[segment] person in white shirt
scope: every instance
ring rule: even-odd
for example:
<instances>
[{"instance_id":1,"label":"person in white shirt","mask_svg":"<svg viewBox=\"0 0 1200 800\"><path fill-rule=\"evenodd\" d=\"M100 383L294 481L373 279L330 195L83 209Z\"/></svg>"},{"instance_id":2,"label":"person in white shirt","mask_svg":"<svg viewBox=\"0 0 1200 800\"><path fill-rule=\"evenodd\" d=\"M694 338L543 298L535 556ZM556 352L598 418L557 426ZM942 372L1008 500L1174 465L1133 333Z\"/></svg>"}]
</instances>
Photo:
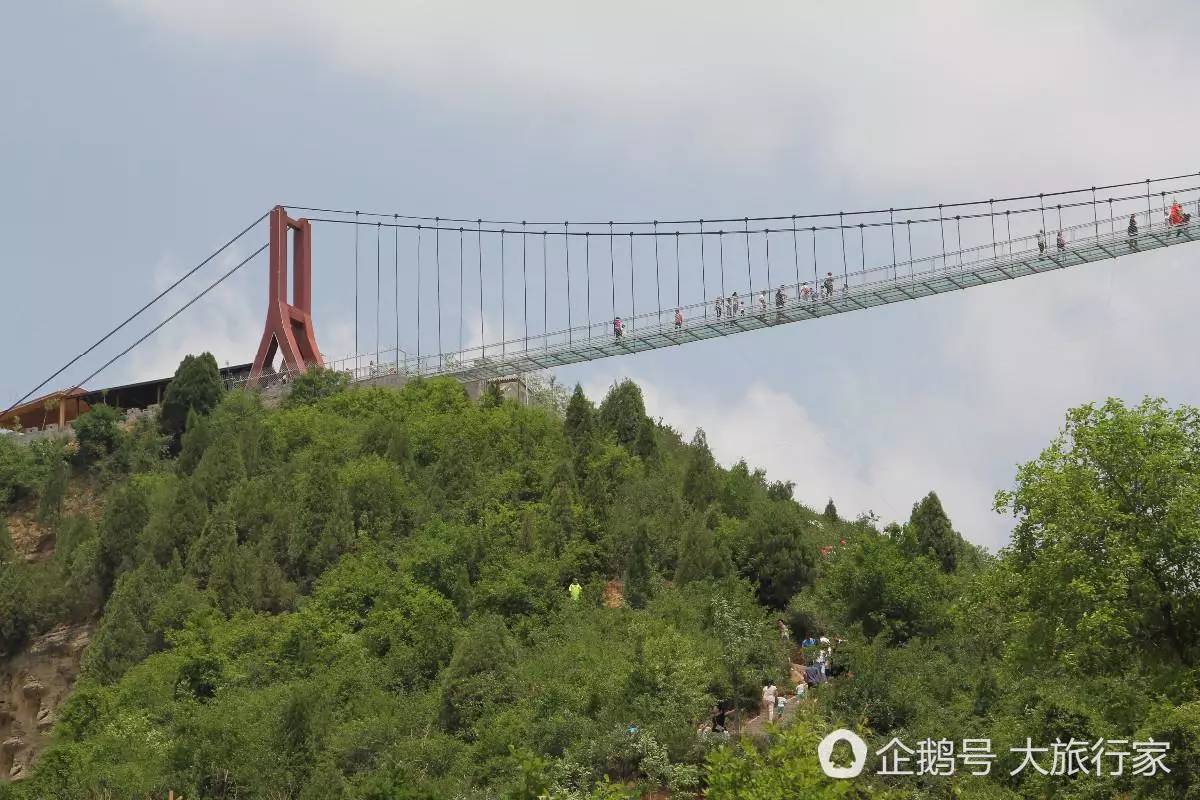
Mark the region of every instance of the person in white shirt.
<instances>
[{"instance_id":1,"label":"person in white shirt","mask_svg":"<svg viewBox=\"0 0 1200 800\"><path fill-rule=\"evenodd\" d=\"M773 722L777 697L777 687L773 682L769 682L763 689L762 697L762 701L768 722Z\"/></svg>"}]
</instances>

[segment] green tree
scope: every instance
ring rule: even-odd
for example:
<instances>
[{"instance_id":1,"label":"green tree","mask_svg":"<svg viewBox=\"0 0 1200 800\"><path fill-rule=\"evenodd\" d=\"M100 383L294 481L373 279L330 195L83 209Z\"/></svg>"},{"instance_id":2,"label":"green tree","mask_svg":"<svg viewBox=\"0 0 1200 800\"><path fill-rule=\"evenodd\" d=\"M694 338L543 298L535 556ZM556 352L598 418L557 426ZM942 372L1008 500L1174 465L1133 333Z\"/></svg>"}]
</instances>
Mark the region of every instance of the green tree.
<instances>
[{"instance_id":1,"label":"green tree","mask_svg":"<svg viewBox=\"0 0 1200 800\"><path fill-rule=\"evenodd\" d=\"M107 595L115 583L117 576L135 566L137 545L141 532L148 520L148 507L145 490L134 482L117 486L108 497L100 524L98 542L98 573L103 591Z\"/></svg>"},{"instance_id":2,"label":"green tree","mask_svg":"<svg viewBox=\"0 0 1200 800\"><path fill-rule=\"evenodd\" d=\"M635 527L630 547L630 553L625 575L625 599L632 608L642 608L651 597L653 589L653 571L650 559L650 548L647 527L644 521Z\"/></svg>"},{"instance_id":3,"label":"green tree","mask_svg":"<svg viewBox=\"0 0 1200 800\"><path fill-rule=\"evenodd\" d=\"M832 522L837 522L839 519L838 512L832 498L829 499L823 511L823 515L826 520Z\"/></svg>"},{"instance_id":4,"label":"green tree","mask_svg":"<svg viewBox=\"0 0 1200 800\"><path fill-rule=\"evenodd\" d=\"M164 433L170 435L177 444L184 431L189 409L200 415L206 415L214 409L225 391L216 360L210 353L205 352L198 356L190 355L185 356L164 394L160 417L160 425Z\"/></svg>"},{"instance_id":5,"label":"green tree","mask_svg":"<svg viewBox=\"0 0 1200 800\"><path fill-rule=\"evenodd\" d=\"M732 572L730 556L717 540L715 532L709 524L698 518L692 518L686 525L681 539L675 574L675 582L681 585L687 582L725 577Z\"/></svg>"},{"instance_id":6,"label":"green tree","mask_svg":"<svg viewBox=\"0 0 1200 800\"><path fill-rule=\"evenodd\" d=\"M637 441L645 418L645 409L641 389L633 382L627 379L616 384L611 388L600 406L598 416L601 427L613 435L618 444L631 450Z\"/></svg>"},{"instance_id":7,"label":"green tree","mask_svg":"<svg viewBox=\"0 0 1200 800\"><path fill-rule=\"evenodd\" d=\"M194 409L189 408L187 412L185 430L182 436L179 454L176 464L179 471L183 474L190 474L195 470L208 447L212 439L211 427L205 417L201 417Z\"/></svg>"},{"instance_id":8,"label":"green tree","mask_svg":"<svg viewBox=\"0 0 1200 800\"><path fill-rule=\"evenodd\" d=\"M589 449L595 432L595 412L592 402L586 398L580 385L577 383L567 405L564 427L564 434L576 453Z\"/></svg>"},{"instance_id":9,"label":"green tree","mask_svg":"<svg viewBox=\"0 0 1200 800\"><path fill-rule=\"evenodd\" d=\"M472 620L470 627L459 637L450 662L443 675L441 687L440 722L446 730L470 740L476 738L480 732L476 727L489 711L510 698L514 687L512 670L517 660L517 647L500 617L489 615L481 615Z\"/></svg>"},{"instance_id":10,"label":"green tree","mask_svg":"<svg viewBox=\"0 0 1200 800\"><path fill-rule=\"evenodd\" d=\"M919 553L928 553L941 567L944 572L953 572L957 569L960 546L960 538L954 530L936 494L931 491L927 496L914 505L909 524Z\"/></svg>"},{"instance_id":11,"label":"green tree","mask_svg":"<svg viewBox=\"0 0 1200 800\"><path fill-rule=\"evenodd\" d=\"M658 444L656 432L656 425L649 418L644 417L639 427L637 439L634 444L633 452L645 461L649 461L658 456Z\"/></svg>"},{"instance_id":12,"label":"green tree","mask_svg":"<svg viewBox=\"0 0 1200 800\"><path fill-rule=\"evenodd\" d=\"M931 635L943 629L948 621L946 605L951 587L936 562L928 556L912 556L886 536L871 533L861 536L840 551L825 569L824 580L817 586L819 599L815 605L828 611L838 610L843 627L859 626L868 640L883 635L890 644L900 644L920 635Z\"/></svg>"},{"instance_id":13,"label":"green tree","mask_svg":"<svg viewBox=\"0 0 1200 800\"><path fill-rule=\"evenodd\" d=\"M793 595L811 583L816 573L817 551L808 534L808 523L800 514L797 506L789 503L768 503L757 507L745 524L747 528L743 573L757 585L757 594L760 602L772 609L783 609Z\"/></svg>"},{"instance_id":14,"label":"green tree","mask_svg":"<svg viewBox=\"0 0 1200 800\"><path fill-rule=\"evenodd\" d=\"M120 444L123 434L121 427L121 414L114 408L104 404L95 406L88 412L77 418L73 423L79 448L77 458L79 464L87 466L96 464L116 451Z\"/></svg>"},{"instance_id":15,"label":"green tree","mask_svg":"<svg viewBox=\"0 0 1200 800\"><path fill-rule=\"evenodd\" d=\"M163 645L162 631L156 629L151 620L160 598L170 585L171 575L152 564L144 564L133 570L122 574L105 607L105 615L93 641L84 657L84 674L103 683L114 683L131 668Z\"/></svg>"},{"instance_id":16,"label":"green tree","mask_svg":"<svg viewBox=\"0 0 1200 800\"><path fill-rule=\"evenodd\" d=\"M168 504L152 510L141 538L141 549L143 556L163 566L170 563L175 552L185 556L193 542L199 537L204 528L208 513L205 503L197 494L190 480L179 481Z\"/></svg>"},{"instance_id":17,"label":"green tree","mask_svg":"<svg viewBox=\"0 0 1200 800\"><path fill-rule=\"evenodd\" d=\"M46 469L42 468L33 454L33 448L18 444L7 436L0 436L0 511L5 506L19 501L32 495L45 479Z\"/></svg>"},{"instance_id":18,"label":"green tree","mask_svg":"<svg viewBox=\"0 0 1200 800\"><path fill-rule=\"evenodd\" d=\"M305 405L311 405L326 397L343 392L349 387L349 376L346 372L318 367L310 367L292 380L282 403L284 408L292 408Z\"/></svg>"},{"instance_id":19,"label":"green tree","mask_svg":"<svg viewBox=\"0 0 1200 800\"><path fill-rule=\"evenodd\" d=\"M233 439L230 437L207 448L200 460L192 477L197 495L211 508L225 501L233 490L237 486L247 478L247 472L241 450Z\"/></svg>"},{"instance_id":20,"label":"green tree","mask_svg":"<svg viewBox=\"0 0 1200 800\"><path fill-rule=\"evenodd\" d=\"M776 481L769 484L767 488L767 495L769 499L776 501L785 501L792 500L795 484L793 481Z\"/></svg>"},{"instance_id":21,"label":"green tree","mask_svg":"<svg viewBox=\"0 0 1200 800\"><path fill-rule=\"evenodd\" d=\"M704 510L716 500L719 486L719 477L718 468L708 445L705 433L702 429L697 429L689 446L682 488L683 496L696 510Z\"/></svg>"},{"instance_id":22,"label":"green tree","mask_svg":"<svg viewBox=\"0 0 1200 800\"><path fill-rule=\"evenodd\" d=\"M38 510L37 515L38 521L44 525L56 525L59 519L70 476L70 469L65 461L60 460L52 466L40 493Z\"/></svg>"},{"instance_id":23,"label":"green tree","mask_svg":"<svg viewBox=\"0 0 1200 800\"><path fill-rule=\"evenodd\" d=\"M576 498L574 474L569 461L563 461L552 471L548 489L549 501L548 518L546 524L547 530L543 544L556 556L561 555L564 548L576 533L576 517L575 506Z\"/></svg>"},{"instance_id":24,"label":"green tree","mask_svg":"<svg viewBox=\"0 0 1200 800\"><path fill-rule=\"evenodd\" d=\"M235 521L228 506L222 505L209 517L200 535L193 542L187 556L187 566L189 573L198 579L202 588L213 573L220 567L227 567L226 561L229 557L237 555L238 536Z\"/></svg>"},{"instance_id":25,"label":"green tree","mask_svg":"<svg viewBox=\"0 0 1200 800\"><path fill-rule=\"evenodd\" d=\"M1018 468L1015 489L997 494L996 507L1017 517L1007 565L1014 579L1009 582L1017 640L1029 659L1072 669L1097 670L1132 657L1147 667L1159 669L1172 664L1195 667L1200 659L1200 597L1195 588L1195 566L1200 558L1200 411L1187 405L1171 410L1162 399L1147 399L1133 408L1113 398L1102 405L1088 405L1069 410L1063 431L1037 459Z\"/></svg>"}]
</instances>

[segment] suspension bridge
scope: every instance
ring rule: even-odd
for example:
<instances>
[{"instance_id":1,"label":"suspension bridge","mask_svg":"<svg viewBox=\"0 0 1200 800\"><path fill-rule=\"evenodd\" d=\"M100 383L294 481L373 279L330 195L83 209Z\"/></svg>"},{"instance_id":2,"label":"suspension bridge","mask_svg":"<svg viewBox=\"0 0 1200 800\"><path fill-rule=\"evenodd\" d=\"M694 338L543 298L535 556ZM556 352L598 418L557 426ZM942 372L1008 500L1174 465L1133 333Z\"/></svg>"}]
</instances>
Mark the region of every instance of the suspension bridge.
<instances>
[{"instance_id":1,"label":"suspension bridge","mask_svg":"<svg viewBox=\"0 0 1200 800\"><path fill-rule=\"evenodd\" d=\"M246 385L283 381L315 365L346 372L353 380L442 375L467 380L496 378L685 344L941 294L1192 242L1200 232L1200 174L1192 174L992 199L882 209L731 218L634 221L542 222L476 219L282 205L266 213L20 399L14 408L138 319L179 284L220 258L238 263L75 385L87 383L266 252L268 303L262 339ZM320 269L352 274L354 317L354 352L330 359L319 350L312 308L314 260Z\"/></svg>"}]
</instances>

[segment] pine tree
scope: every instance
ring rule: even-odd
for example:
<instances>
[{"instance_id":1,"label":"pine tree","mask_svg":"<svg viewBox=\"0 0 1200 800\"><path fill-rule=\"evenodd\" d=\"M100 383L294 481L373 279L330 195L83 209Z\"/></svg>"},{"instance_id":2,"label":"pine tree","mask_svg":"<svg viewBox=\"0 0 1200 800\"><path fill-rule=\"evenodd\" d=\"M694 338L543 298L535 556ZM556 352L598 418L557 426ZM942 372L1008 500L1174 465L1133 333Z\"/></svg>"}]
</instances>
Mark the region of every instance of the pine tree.
<instances>
[{"instance_id":1,"label":"pine tree","mask_svg":"<svg viewBox=\"0 0 1200 800\"><path fill-rule=\"evenodd\" d=\"M216 406L224 392L224 387L216 360L210 353L205 352L198 356L189 355L184 358L164 394L160 417L160 426L163 432L173 437L176 445L184 431L189 409L200 415L207 415Z\"/></svg>"},{"instance_id":2,"label":"pine tree","mask_svg":"<svg viewBox=\"0 0 1200 800\"><path fill-rule=\"evenodd\" d=\"M649 543L645 522L636 527L633 538L625 578L625 593L626 601L632 608L643 608L650 597L652 592L652 570L650 562Z\"/></svg>"},{"instance_id":3,"label":"pine tree","mask_svg":"<svg viewBox=\"0 0 1200 800\"><path fill-rule=\"evenodd\" d=\"M724 577L732 571L728 556L718 544L715 533L709 525L700 520L694 519L685 528L680 544L679 553L675 574L675 582L680 585L692 581Z\"/></svg>"},{"instance_id":4,"label":"pine tree","mask_svg":"<svg viewBox=\"0 0 1200 800\"><path fill-rule=\"evenodd\" d=\"M85 658L85 675L103 683L113 683L131 666L148 654L147 640L148 634L127 602L110 602L106 607L102 625L88 649Z\"/></svg>"},{"instance_id":5,"label":"pine tree","mask_svg":"<svg viewBox=\"0 0 1200 800\"><path fill-rule=\"evenodd\" d=\"M645 417L645 409L641 389L627 378L611 388L601 405L599 411L599 421L602 428L614 435L618 444L631 449L637 440Z\"/></svg>"},{"instance_id":6,"label":"pine tree","mask_svg":"<svg viewBox=\"0 0 1200 800\"><path fill-rule=\"evenodd\" d=\"M69 467L65 461L58 460L53 465L42 488L37 515L38 520L41 524L52 526L56 525L61 514L62 506L68 483L70 472Z\"/></svg>"},{"instance_id":7,"label":"pine tree","mask_svg":"<svg viewBox=\"0 0 1200 800\"><path fill-rule=\"evenodd\" d=\"M190 474L195 470L211 441L211 434L210 427L206 419L199 416L194 409L189 409L187 414L185 431L182 436L179 456L177 460L177 467L181 474Z\"/></svg>"},{"instance_id":8,"label":"pine tree","mask_svg":"<svg viewBox=\"0 0 1200 800\"><path fill-rule=\"evenodd\" d=\"M236 442L230 437L211 446L206 450L195 470L192 480L195 485L196 492L209 508L214 507L225 500L234 487L247 479L247 473L241 451Z\"/></svg>"},{"instance_id":9,"label":"pine tree","mask_svg":"<svg viewBox=\"0 0 1200 800\"><path fill-rule=\"evenodd\" d=\"M567 406L564 427L565 436L576 452L590 445L595 429L595 411L591 402L585 396L580 385L576 384Z\"/></svg>"},{"instance_id":10,"label":"pine tree","mask_svg":"<svg viewBox=\"0 0 1200 800\"><path fill-rule=\"evenodd\" d=\"M831 522L835 522L839 519L836 507L832 498L829 499L823 513L825 519Z\"/></svg>"},{"instance_id":11,"label":"pine tree","mask_svg":"<svg viewBox=\"0 0 1200 800\"><path fill-rule=\"evenodd\" d=\"M747 522L748 543L744 571L757 585L757 593L761 603L771 608L782 609L797 592L811 584L816 574L818 558L816 548L806 535L809 525L799 513L795 505L779 503L761 506Z\"/></svg>"},{"instance_id":12,"label":"pine tree","mask_svg":"<svg viewBox=\"0 0 1200 800\"><path fill-rule=\"evenodd\" d=\"M703 510L716 500L718 490L718 476L716 463L708 447L705 432L698 428L689 447L688 461L685 469L682 489L684 498L697 510Z\"/></svg>"},{"instance_id":13,"label":"pine tree","mask_svg":"<svg viewBox=\"0 0 1200 800\"><path fill-rule=\"evenodd\" d=\"M142 537L143 556L165 566L171 562L173 552L187 554L193 542L202 534L208 514L204 501L198 496L190 480L183 479L179 484L169 507L166 511L153 513Z\"/></svg>"},{"instance_id":14,"label":"pine tree","mask_svg":"<svg viewBox=\"0 0 1200 800\"><path fill-rule=\"evenodd\" d=\"M212 514L199 537L192 544L187 555L187 570L204 586L219 568L229 569L228 559L236 554L238 549L237 530L232 514L227 506L221 506Z\"/></svg>"},{"instance_id":15,"label":"pine tree","mask_svg":"<svg viewBox=\"0 0 1200 800\"><path fill-rule=\"evenodd\" d=\"M119 574L134 566L137 545L142 531L148 520L149 512L145 493L135 484L131 483L120 486L110 495L101 520L98 542L98 569L101 585L106 595L112 589Z\"/></svg>"},{"instance_id":16,"label":"pine tree","mask_svg":"<svg viewBox=\"0 0 1200 800\"><path fill-rule=\"evenodd\" d=\"M927 496L914 505L909 525L913 533L918 551L922 554L928 554L939 564L943 572L954 572L957 568L960 545L960 540L942 506L936 493L931 491Z\"/></svg>"},{"instance_id":17,"label":"pine tree","mask_svg":"<svg viewBox=\"0 0 1200 800\"><path fill-rule=\"evenodd\" d=\"M546 532L542 538L544 546L557 557L562 553L564 547L575 536L575 514L574 507L576 500L575 484L569 462L562 462L553 474L549 491L549 502L548 517L545 524Z\"/></svg>"},{"instance_id":18,"label":"pine tree","mask_svg":"<svg viewBox=\"0 0 1200 800\"><path fill-rule=\"evenodd\" d=\"M517 648L503 620L498 616L476 614L472 616L470 627L466 634L459 638L449 664L442 673L442 694L439 718L443 727L472 741L475 737L474 725L484 717L487 711L500 703L507 702L512 682L512 669L517 660Z\"/></svg>"},{"instance_id":19,"label":"pine tree","mask_svg":"<svg viewBox=\"0 0 1200 800\"><path fill-rule=\"evenodd\" d=\"M647 463L655 459L658 454L658 447L655 424L647 417L643 417L634 447L634 453Z\"/></svg>"}]
</instances>

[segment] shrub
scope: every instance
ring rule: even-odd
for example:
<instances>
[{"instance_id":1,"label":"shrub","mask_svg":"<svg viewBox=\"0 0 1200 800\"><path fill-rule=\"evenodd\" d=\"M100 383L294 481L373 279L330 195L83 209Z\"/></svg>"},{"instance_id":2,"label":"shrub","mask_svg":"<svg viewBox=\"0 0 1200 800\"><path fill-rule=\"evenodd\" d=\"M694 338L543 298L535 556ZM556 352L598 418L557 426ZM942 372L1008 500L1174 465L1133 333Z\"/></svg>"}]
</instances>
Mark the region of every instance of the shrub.
<instances>
[{"instance_id":1,"label":"shrub","mask_svg":"<svg viewBox=\"0 0 1200 800\"><path fill-rule=\"evenodd\" d=\"M121 415L114 407L99 404L73 422L78 444L77 461L84 466L93 466L117 450L123 437L121 426Z\"/></svg>"}]
</instances>

